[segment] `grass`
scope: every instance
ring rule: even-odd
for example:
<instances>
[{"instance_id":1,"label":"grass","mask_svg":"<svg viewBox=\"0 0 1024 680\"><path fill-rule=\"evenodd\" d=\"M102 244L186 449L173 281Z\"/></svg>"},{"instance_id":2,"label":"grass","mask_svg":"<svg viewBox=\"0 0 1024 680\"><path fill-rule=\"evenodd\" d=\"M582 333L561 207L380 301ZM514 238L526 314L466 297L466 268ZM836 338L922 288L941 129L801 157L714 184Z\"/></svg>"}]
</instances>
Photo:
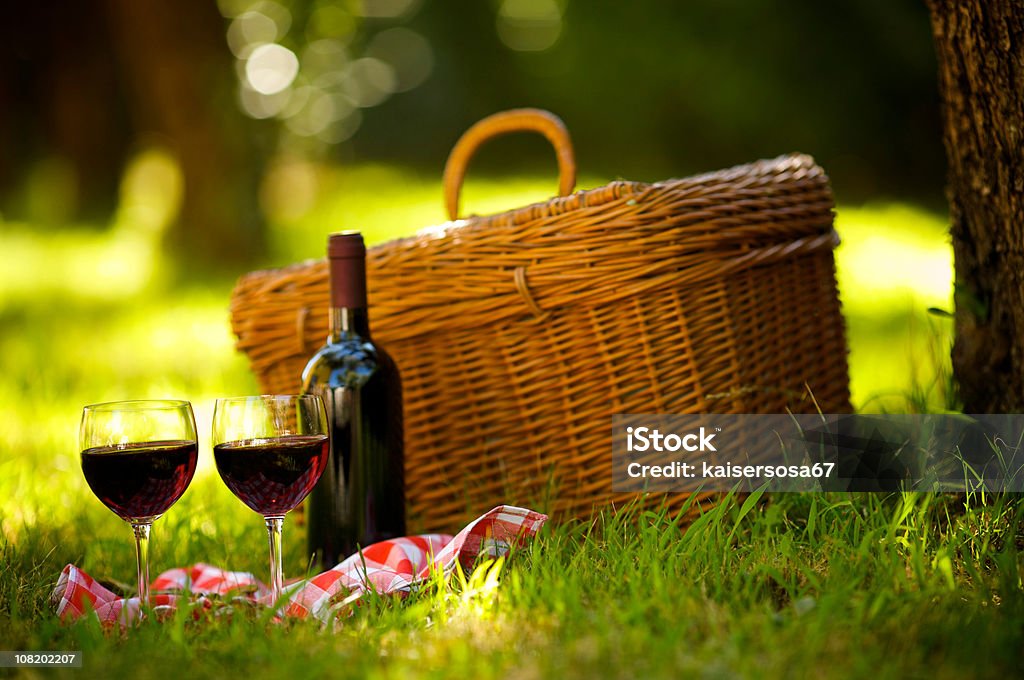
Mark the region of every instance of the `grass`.
<instances>
[{"instance_id":1,"label":"grass","mask_svg":"<svg viewBox=\"0 0 1024 680\"><path fill-rule=\"evenodd\" d=\"M44 232L26 225L0 224L0 357L0 587L0 650L82 649L89 674L120 676L324 675L341 673L371 677L737 677L998 677L1019 672L1024 615L1021 587L1021 509L1009 500L928 496L778 495L771 499L728 499L683 533L668 515L629 508L547 528L535 542L494 571L501 586L489 589L481 579L445 588L431 586L404 600L372 600L335 632L307 623L275 625L258 618L193 621L184 613L164 624L146 624L126 636L105 633L90 620L65 626L54 619L47 595L62 566L71 561L97 576L131 581L134 563L129 529L94 499L81 477L75 439L82 404L126 397L185 396L193 400L203 440L215 397L257 390L244 360L233 352L226 307L235 271L218 278L172 285L174 267L161 256L153 234L121 222L108 229ZM942 219L903 205L840 208L836 225L845 241L836 258L851 347L851 382L856 404L863 408L943 408L944 349L950 330L943 319L928 320L926 306L949 307L949 256ZM328 229L360 227L376 242L442 220L437 182L380 167L320 172L321 195L301 214L278 208L272 232L273 263L320 255ZM263 523L228 492L212 468L208 440L202 443L200 471L184 498L154 527L153 571L201 560L266 576ZM468 187L467 199L478 213L545 197L547 185L524 180L499 184L482 181ZM300 527L285 523L285 573L298 576L305 568Z\"/></svg>"},{"instance_id":2,"label":"grass","mask_svg":"<svg viewBox=\"0 0 1024 680\"><path fill-rule=\"evenodd\" d=\"M163 624L147 624L127 635L105 634L93 620L66 626L55 622L41 593L61 559L43 554L58 537L63 550L81 551L89 563L129 569L126 536L112 536L90 548L85 530L95 518L85 518L56 533L39 533L5 546L0 578L7 624L0 640L7 649L82 649L90 675L164 677L170 669L197 677L256 674L312 676L343 673L369 677L774 677L1005 677L1019 670L1024 602L1020 586L1019 532L1022 510L1001 500L965 510L962 500L932 496L788 496L768 504L730 499L701 518L684 534L665 512L607 511L588 523L572 522L550 528L501 569L497 588L481 588L481 578L447 589L430 586L405 600L372 600L336 631L326 632L307 621L279 626L258 618L192 621L185 613ZM242 556L249 545L242 533L258 534L253 521L229 528L224 536L188 536L191 523L178 508L163 521L161 561L214 548ZM166 546L171 533L185 545Z\"/></svg>"}]
</instances>

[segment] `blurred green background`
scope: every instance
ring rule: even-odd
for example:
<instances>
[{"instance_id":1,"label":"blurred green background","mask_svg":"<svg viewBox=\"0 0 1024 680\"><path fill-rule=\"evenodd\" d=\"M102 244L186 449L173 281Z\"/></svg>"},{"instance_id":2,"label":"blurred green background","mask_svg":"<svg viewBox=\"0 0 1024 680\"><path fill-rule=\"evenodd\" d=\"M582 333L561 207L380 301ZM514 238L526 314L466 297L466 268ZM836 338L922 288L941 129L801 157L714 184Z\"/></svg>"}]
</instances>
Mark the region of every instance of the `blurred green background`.
<instances>
[{"instance_id":1,"label":"blurred green background","mask_svg":"<svg viewBox=\"0 0 1024 680\"><path fill-rule=\"evenodd\" d=\"M226 305L235 279L250 269L321 256L330 230L361 228L372 244L444 221L439 180L445 156L459 134L476 119L503 108L538 105L560 114L572 131L584 189L615 179L659 180L797 150L813 154L831 175L837 198L838 276L848 328L853 399L860 410L943 408L948 404L950 321L925 310L950 308L952 265L942 193L944 176L934 63L927 12L921 4L870 0L770 3L701 0L683 3L558 0L423 1L181 0L175 3L114 1L103 3L37 3L11 8L0 36L0 353L0 523L8 537L24 526L53 525L82 511L110 514L91 499L78 470L77 427L82 404L123 398L186 397L195 403L201 433L208 432L213 398L257 390L245 360L233 350ZM550 198L556 185L553 156L542 140L516 136L488 145L473 164L463 202L471 213L495 212ZM211 477L208 450L196 484L182 502L190 508L216 494L218 512L244 512Z\"/></svg>"}]
</instances>

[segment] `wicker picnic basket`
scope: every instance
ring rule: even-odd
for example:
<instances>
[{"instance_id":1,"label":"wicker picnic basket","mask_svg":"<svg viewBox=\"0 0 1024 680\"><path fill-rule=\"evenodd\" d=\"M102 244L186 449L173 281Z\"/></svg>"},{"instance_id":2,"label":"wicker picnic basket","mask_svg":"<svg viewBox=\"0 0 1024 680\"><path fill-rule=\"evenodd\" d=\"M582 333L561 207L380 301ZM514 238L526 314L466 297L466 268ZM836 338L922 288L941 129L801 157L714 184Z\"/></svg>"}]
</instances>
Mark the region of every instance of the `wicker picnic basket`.
<instances>
[{"instance_id":1,"label":"wicker picnic basket","mask_svg":"<svg viewBox=\"0 0 1024 680\"><path fill-rule=\"evenodd\" d=\"M571 194L575 171L568 134L558 118L534 109L494 115L471 128L456 144L445 171L445 196L453 222L371 248L368 258L369 296L374 337L389 350L400 368L404 387L407 493L412 528L448 529L502 501L540 506L560 515L589 516L595 506L626 502L635 496L611 492L611 415L618 413L756 413L849 411L847 350L834 273L833 199L825 173L806 155L790 155L693 177L649 184L625 181ZM305 362L327 336L328 276L325 259L242 276L232 295L232 325L264 391L296 392ZM516 129L542 132L556 146L563 197L500 214L455 221L459 190L469 158L483 141Z\"/></svg>"}]
</instances>

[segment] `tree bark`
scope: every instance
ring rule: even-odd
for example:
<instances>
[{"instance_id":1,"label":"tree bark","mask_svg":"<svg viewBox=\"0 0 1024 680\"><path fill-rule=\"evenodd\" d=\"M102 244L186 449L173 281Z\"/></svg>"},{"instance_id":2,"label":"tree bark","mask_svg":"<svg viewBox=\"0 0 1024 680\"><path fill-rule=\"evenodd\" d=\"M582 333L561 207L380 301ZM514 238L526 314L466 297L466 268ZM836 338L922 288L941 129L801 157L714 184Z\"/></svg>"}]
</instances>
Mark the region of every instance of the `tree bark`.
<instances>
[{"instance_id":1,"label":"tree bark","mask_svg":"<svg viewBox=\"0 0 1024 680\"><path fill-rule=\"evenodd\" d=\"M952 355L954 373L966 413L1024 412L1024 146L1024 3L1019 0L928 0L939 67L939 87L943 102L945 147L948 159L948 195L955 262L956 337Z\"/></svg>"}]
</instances>

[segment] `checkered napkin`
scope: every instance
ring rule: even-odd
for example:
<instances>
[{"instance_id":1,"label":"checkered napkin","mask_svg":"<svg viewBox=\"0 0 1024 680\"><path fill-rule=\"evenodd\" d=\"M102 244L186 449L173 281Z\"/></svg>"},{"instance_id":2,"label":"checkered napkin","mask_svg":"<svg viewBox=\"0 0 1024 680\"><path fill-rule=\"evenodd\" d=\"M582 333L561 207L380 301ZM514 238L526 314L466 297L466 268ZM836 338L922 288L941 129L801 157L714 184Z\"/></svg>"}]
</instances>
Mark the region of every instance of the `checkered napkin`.
<instances>
[{"instance_id":1,"label":"checkered napkin","mask_svg":"<svg viewBox=\"0 0 1024 680\"><path fill-rule=\"evenodd\" d=\"M297 582L286 587L287 602L282 608L285 616L296 618L314 617L325 622L331 621L369 588L379 593L408 593L436 569L448 575L459 565L468 570L480 555L495 557L505 555L513 547L534 536L547 520L547 515L512 506L498 506L470 523L456 535L431 534L393 539L374 544L351 556L333 568L307 580ZM204 609L212 608L214 599L234 596L242 601L269 604L270 590L250 573L226 571L206 564L197 565L164 571L151 583L151 605L158 610L172 610L180 599L196 602ZM72 620L93 609L101 621L110 623L138 620L139 598L120 598L77 567L69 564L63 570L51 598L61 619Z\"/></svg>"}]
</instances>

